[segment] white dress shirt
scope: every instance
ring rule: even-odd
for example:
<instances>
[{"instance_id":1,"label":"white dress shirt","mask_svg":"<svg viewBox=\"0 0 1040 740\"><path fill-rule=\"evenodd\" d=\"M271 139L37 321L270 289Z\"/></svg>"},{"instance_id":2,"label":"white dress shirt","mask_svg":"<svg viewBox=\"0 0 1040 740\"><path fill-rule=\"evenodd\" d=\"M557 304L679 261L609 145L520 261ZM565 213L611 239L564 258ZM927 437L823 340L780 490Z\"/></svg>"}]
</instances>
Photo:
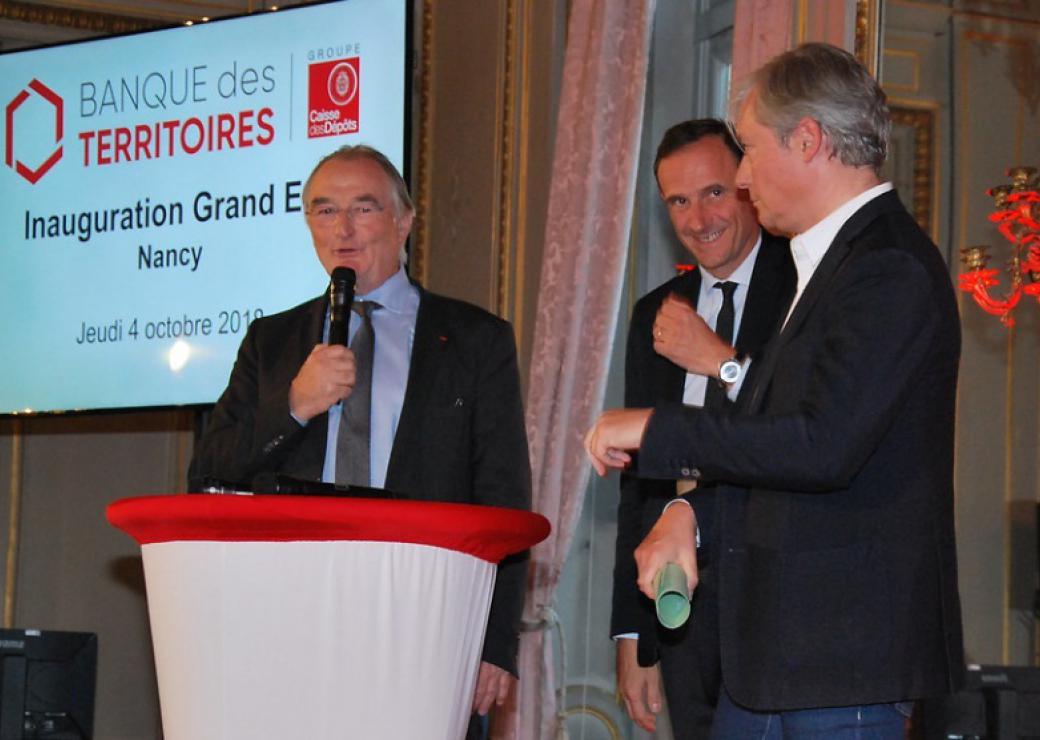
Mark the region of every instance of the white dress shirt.
<instances>
[{"instance_id":1,"label":"white dress shirt","mask_svg":"<svg viewBox=\"0 0 1040 740\"><path fill-rule=\"evenodd\" d=\"M870 201L893 188L892 183L884 182L869 189L847 201L809 229L791 239L791 251L797 274L797 284L796 291L784 323L786 324L816 269L831 245L836 235L852 215Z\"/></svg>"}]
</instances>

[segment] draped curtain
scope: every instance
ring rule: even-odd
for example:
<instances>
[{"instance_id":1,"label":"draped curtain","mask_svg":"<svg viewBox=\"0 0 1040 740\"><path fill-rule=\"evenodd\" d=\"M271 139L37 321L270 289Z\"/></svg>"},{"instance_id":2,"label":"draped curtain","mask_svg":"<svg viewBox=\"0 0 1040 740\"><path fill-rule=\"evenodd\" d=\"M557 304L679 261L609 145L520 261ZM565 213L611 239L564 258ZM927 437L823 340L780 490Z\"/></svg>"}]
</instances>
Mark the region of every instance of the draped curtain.
<instances>
[{"instance_id":1,"label":"draped curtain","mask_svg":"<svg viewBox=\"0 0 1040 740\"><path fill-rule=\"evenodd\" d=\"M790 48L794 13L794 0L737 0L735 11L732 80L738 86L746 76L776 55Z\"/></svg>"},{"instance_id":2,"label":"draped curtain","mask_svg":"<svg viewBox=\"0 0 1040 740\"><path fill-rule=\"evenodd\" d=\"M525 606L525 622L536 627L522 635L519 658L520 684L515 703L497 716L493 737L542 740L562 734L556 697L556 683L566 678L555 675L551 631L554 596L591 472L582 448L583 436L601 410L618 311L633 208L654 0L572 0L570 9L531 368L526 419L533 471L533 507L553 523L552 535L533 549Z\"/></svg>"}]
</instances>

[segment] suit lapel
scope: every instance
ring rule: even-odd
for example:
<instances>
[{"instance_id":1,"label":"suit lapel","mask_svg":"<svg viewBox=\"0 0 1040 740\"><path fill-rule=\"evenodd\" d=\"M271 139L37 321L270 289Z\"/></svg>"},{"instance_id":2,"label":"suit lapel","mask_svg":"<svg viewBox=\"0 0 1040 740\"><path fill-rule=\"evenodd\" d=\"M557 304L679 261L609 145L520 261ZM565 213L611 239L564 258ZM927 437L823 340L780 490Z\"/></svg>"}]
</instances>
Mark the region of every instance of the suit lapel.
<instances>
[{"instance_id":1,"label":"suit lapel","mask_svg":"<svg viewBox=\"0 0 1040 740\"><path fill-rule=\"evenodd\" d=\"M662 367L662 377L659 387L664 390L664 400L682 402L685 390L686 373L685 369L660 356ZM701 280L701 274L699 269L694 269L681 276L673 292L687 300L696 309L699 299ZM651 336L651 352L653 352L652 340Z\"/></svg>"},{"instance_id":2,"label":"suit lapel","mask_svg":"<svg viewBox=\"0 0 1040 740\"><path fill-rule=\"evenodd\" d=\"M420 299L410 360L409 371L401 413L388 465L386 483L388 488L393 489L405 461L421 447L422 440L412 439L412 433L423 428L417 417L429 408L433 390L437 387L436 378L439 369L445 364L439 359L452 341L452 332L447 328L435 301L424 289L413 282L419 290Z\"/></svg>"},{"instance_id":3,"label":"suit lapel","mask_svg":"<svg viewBox=\"0 0 1040 740\"><path fill-rule=\"evenodd\" d=\"M851 216L840 229L813 274L786 323L766 349L761 370L756 376L754 387L749 395L746 410L753 413L758 411L764 398L764 392L770 383L783 347L797 332L809 315L820 297L827 293L831 281L851 253L851 242L857 235L881 214L893 208L893 202L898 205L898 197L895 191L889 191L868 202Z\"/></svg>"},{"instance_id":4,"label":"suit lapel","mask_svg":"<svg viewBox=\"0 0 1040 740\"><path fill-rule=\"evenodd\" d=\"M809 314L812 307L825 291L829 282L849 253L847 243L836 239L829 248L823 259L817 267L783 328L773 338L769 343L764 354L762 370L756 375L755 385L750 394L746 410L753 413L759 409L764 396L764 391L770 383L783 347L796 333L798 328Z\"/></svg>"},{"instance_id":5,"label":"suit lapel","mask_svg":"<svg viewBox=\"0 0 1040 740\"><path fill-rule=\"evenodd\" d=\"M298 477L313 480L320 480L322 476L328 436L328 413L325 412L311 419L304 430L304 435L297 452ZM293 363L293 367L298 370L303 364L316 344L321 343L324 338L325 319L328 309L328 294L316 298L303 317L303 329L295 333L297 343L292 352L286 351L286 361Z\"/></svg>"},{"instance_id":6,"label":"suit lapel","mask_svg":"<svg viewBox=\"0 0 1040 740\"><path fill-rule=\"evenodd\" d=\"M752 275L740 325L736 346L738 353L747 354L757 348L756 357L761 358L761 350L775 331L790 303L795 287L794 269L786 243L763 232L763 240Z\"/></svg>"},{"instance_id":7,"label":"suit lapel","mask_svg":"<svg viewBox=\"0 0 1040 740\"><path fill-rule=\"evenodd\" d=\"M325 321L328 310L328 295L327 293L315 299L305 318L306 323L305 330L300 333L300 344L298 348L299 355L297 367L303 363L315 345L322 342L324 338Z\"/></svg>"},{"instance_id":8,"label":"suit lapel","mask_svg":"<svg viewBox=\"0 0 1040 740\"><path fill-rule=\"evenodd\" d=\"M701 274L699 269L693 269L681 276L675 287L675 292L688 300L696 307L699 300L699 295L701 280Z\"/></svg>"}]
</instances>

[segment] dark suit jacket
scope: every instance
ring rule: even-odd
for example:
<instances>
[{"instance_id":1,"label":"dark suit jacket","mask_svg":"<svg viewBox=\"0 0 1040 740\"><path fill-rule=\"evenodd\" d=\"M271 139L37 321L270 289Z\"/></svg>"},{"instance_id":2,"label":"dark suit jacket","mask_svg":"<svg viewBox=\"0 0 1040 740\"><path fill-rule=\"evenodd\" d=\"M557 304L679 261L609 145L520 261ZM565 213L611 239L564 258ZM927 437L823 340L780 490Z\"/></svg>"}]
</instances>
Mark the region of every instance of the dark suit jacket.
<instances>
[{"instance_id":1,"label":"dark suit jacket","mask_svg":"<svg viewBox=\"0 0 1040 740\"><path fill-rule=\"evenodd\" d=\"M640 633L639 656L641 665L657 663L656 622L653 603L637 589L634 551L659 516L662 506L675 496L675 481L641 479L631 475L622 475L618 512L618 532L616 544L611 635L635 632ZM668 281L639 300L633 310L626 350L625 406L632 408L650 407L662 402L682 402L686 371L654 351L652 328L658 309L668 295L675 293L697 305L701 280L700 270L693 270ZM796 275L787 240L763 233L763 240L754 268L735 346L739 353L756 357L784 317L795 289ZM709 549L714 540L712 523L715 494L713 490L696 491L689 495L696 511L702 540L701 565L707 565ZM749 386L750 376L742 388Z\"/></svg>"},{"instance_id":2,"label":"dark suit jacket","mask_svg":"<svg viewBox=\"0 0 1040 740\"><path fill-rule=\"evenodd\" d=\"M641 475L726 481L736 486L718 491L720 619L724 683L737 703L756 710L782 710L898 701L946 693L955 688L964 669L954 541L952 464L956 383L960 345L959 320L950 277L938 251L891 192L874 199L854 214L838 233L780 334L770 343L741 413L722 416L674 405L657 407L648 425L639 457Z\"/></svg>"},{"instance_id":3,"label":"dark suit jacket","mask_svg":"<svg viewBox=\"0 0 1040 740\"><path fill-rule=\"evenodd\" d=\"M408 380L403 405L385 480L387 489L414 499L468 503L524 509L530 508L530 471L514 339L510 324L474 306L421 290ZM303 428L289 416L288 387L315 344L321 342L328 298L320 297L289 310L253 321L243 341L226 391L219 399L189 468L189 482L193 487L205 477L248 482L259 471L270 471L320 481L327 439L327 413L315 417ZM527 557L523 555L507 559L499 567L482 659L514 672Z\"/></svg>"}]
</instances>

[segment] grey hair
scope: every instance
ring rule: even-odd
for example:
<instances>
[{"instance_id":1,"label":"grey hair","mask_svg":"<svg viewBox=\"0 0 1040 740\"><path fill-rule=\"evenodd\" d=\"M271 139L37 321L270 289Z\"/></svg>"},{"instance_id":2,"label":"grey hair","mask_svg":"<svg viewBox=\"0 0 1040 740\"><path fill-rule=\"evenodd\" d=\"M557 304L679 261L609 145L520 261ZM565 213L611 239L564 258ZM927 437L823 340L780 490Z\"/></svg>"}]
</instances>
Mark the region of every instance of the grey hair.
<instances>
[{"instance_id":1,"label":"grey hair","mask_svg":"<svg viewBox=\"0 0 1040 740\"><path fill-rule=\"evenodd\" d=\"M891 120L885 94L877 82L850 53L824 43L806 43L777 56L755 71L733 101L733 111L737 111L753 92L756 118L763 125L773 130L782 144L787 145L790 135L801 120L807 117L816 121L831 143L831 156L837 156L845 166L869 166L878 174L887 156Z\"/></svg>"},{"instance_id":2,"label":"grey hair","mask_svg":"<svg viewBox=\"0 0 1040 740\"><path fill-rule=\"evenodd\" d=\"M305 203L314 176L324 165L331 161L349 161L359 159L366 159L379 166L385 173L391 182L397 210L399 215L405 212L414 212L415 208L409 193L407 185L398 170L383 153L368 145L359 144L357 145L345 145L326 155L318 162L305 182L303 190L303 198Z\"/></svg>"}]
</instances>

